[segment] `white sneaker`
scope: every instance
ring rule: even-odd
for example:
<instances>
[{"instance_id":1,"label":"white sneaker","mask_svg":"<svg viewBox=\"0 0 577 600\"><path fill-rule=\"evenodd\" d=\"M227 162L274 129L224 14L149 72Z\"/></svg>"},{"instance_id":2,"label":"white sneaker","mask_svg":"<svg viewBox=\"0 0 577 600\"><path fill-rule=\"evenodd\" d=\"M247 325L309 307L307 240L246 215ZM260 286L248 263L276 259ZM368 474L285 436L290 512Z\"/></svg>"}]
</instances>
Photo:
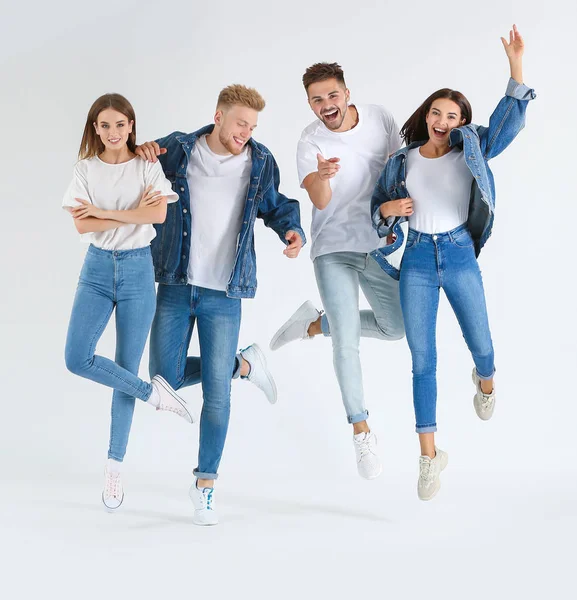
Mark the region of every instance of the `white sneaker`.
<instances>
[{"instance_id":1,"label":"white sneaker","mask_svg":"<svg viewBox=\"0 0 577 600\"><path fill-rule=\"evenodd\" d=\"M360 476L370 480L379 476L382 471L382 465L380 460L376 453L377 441L376 435L373 432L363 433L353 435L357 464L357 468Z\"/></svg>"},{"instance_id":2,"label":"white sneaker","mask_svg":"<svg viewBox=\"0 0 577 600\"><path fill-rule=\"evenodd\" d=\"M193 517L193 523L203 526L218 525L218 516L215 509L214 502L214 488L206 488L198 489L195 481L190 487L189 494L195 509Z\"/></svg>"},{"instance_id":3,"label":"white sneaker","mask_svg":"<svg viewBox=\"0 0 577 600\"><path fill-rule=\"evenodd\" d=\"M419 461L418 496L420 500L430 500L436 495L440 488L440 474L446 467L448 463L448 454L435 446L436 456L432 459L427 456L420 456Z\"/></svg>"},{"instance_id":4,"label":"white sneaker","mask_svg":"<svg viewBox=\"0 0 577 600\"><path fill-rule=\"evenodd\" d=\"M476 387L476 392L474 398L474 408L479 418L486 421L492 417L495 406L495 387L493 383L493 391L489 394L482 393L481 385L481 381L477 373L476 368L473 368L472 376L473 382Z\"/></svg>"},{"instance_id":5,"label":"white sneaker","mask_svg":"<svg viewBox=\"0 0 577 600\"><path fill-rule=\"evenodd\" d=\"M274 404L277 400L277 390L275 382L270 371L268 370L265 356L259 346L255 343L245 349L240 351L241 356L250 364L250 373L246 378L262 391L263 391L269 403Z\"/></svg>"},{"instance_id":6,"label":"white sneaker","mask_svg":"<svg viewBox=\"0 0 577 600\"><path fill-rule=\"evenodd\" d=\"M107 465L105 468L105 480L104 489L102 493L102 501L105 507L109 512L113 512L120 507L123 501L124 495L120 473L114 473L109 471Z\"/></svg>"},{"instance_id":7,"label":"white sneaker","mask_svg":"<svg viewBox=\"0 0 577 600\"><path fill-rule=\"evenodd\" d=\"M192 423L195 421L193 414L188 409L186 401L180 397L164 378L159 375L155 375L151 380L151 384L159 395L159 403L155 410L170 411L184 418L187 422Z\"/></svg>"},{"instance_id":8,"label":"white sneaker","mask_svg":"<svg viewBox=\"0 0 577 600\"><path fill-rule=\"evenodd\" d=\"M315 308L311 301L305 301L299 308L290 318L274 335L270 343L270 349L275 350L292 341L303 339L311 339L308 333L308 329L311 324L317 320L322 313Z\"/></svg>"}]
</instances>

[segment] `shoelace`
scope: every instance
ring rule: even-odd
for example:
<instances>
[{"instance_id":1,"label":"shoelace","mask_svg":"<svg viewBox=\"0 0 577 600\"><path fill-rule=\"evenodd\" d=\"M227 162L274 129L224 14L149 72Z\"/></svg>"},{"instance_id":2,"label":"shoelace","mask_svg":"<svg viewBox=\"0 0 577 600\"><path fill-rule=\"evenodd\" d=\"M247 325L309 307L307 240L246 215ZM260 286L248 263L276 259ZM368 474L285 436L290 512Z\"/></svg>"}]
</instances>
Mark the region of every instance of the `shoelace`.
<instances>
[{"instance_id":1,"label":"shoelace","mask_svg":"<svg viewBox=\"0 0 577 600\"><path fill-rule=\"evenodd\" d=\"M121 486L120 473L107 473L105 488L105 497L109 498L113 498L120 499L122 495Z\"/></svg>"},{"instance_id":2,"label":"shoelace","mask_svg":"<svg viewBox=\"0 0 577 600\"><path fill-rule=\"evenodd\" d=\"M425 487L430 486L433 481L434 477L434 471L433 464L431 460L424 457L420 457L419 465L420 473L419 477Z\"/></svg>"},{"instance_id":3,"label":"shoelace","mask_svg":"<svg viewBox=\"0 0 577 600\"><path fill-rule=\"evenodd\" d=\"M359 460L362 460L363 457L371 453L371 445L372 437L366 436L364 440L361 442L356 441L357 446L359 450Z\"/></svg>"},{"instance_id":4,"label":"shoelace","mask_svg":"<svg viewBox=\"0 0 577 600\"><path fill-rule=\"evenodd\" d=\"M486 394L482 393L481 406L481 410L485 411L489 409L493 403L494 399L494 395L493 393L489 394Z\"/></svg>"}]
</instances>

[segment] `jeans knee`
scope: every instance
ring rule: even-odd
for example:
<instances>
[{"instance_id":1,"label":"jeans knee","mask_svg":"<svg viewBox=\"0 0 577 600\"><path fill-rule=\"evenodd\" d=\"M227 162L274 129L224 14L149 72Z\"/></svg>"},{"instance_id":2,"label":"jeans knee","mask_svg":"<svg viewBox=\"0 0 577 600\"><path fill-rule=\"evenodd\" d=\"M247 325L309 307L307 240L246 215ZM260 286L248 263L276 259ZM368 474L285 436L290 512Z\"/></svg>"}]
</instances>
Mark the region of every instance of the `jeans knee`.
<instances>
[{"instance_id":1,"label":"jeans knee","mask_svg":"<svg viewBox=\"0 0 577 600\"><path fill-rule=\"evenodd\" d=\"M414 376L421 376L436 374L436 353L428 351L412 351L412 371Z\"/></svg>"},{"instance_id":2,"label":"jeans knee","mask_svg":"<svg viewBox=\"0 0 577 600\"><path fill-rule=\"evenodd\" d=\"M68 370L72 373L76 375L82 375L88 370L91 365L93 358L92 356L88 359L82 357L77 353L68 348L67 347L65 354L65 363Z\"/></svg>"}]
</instances>

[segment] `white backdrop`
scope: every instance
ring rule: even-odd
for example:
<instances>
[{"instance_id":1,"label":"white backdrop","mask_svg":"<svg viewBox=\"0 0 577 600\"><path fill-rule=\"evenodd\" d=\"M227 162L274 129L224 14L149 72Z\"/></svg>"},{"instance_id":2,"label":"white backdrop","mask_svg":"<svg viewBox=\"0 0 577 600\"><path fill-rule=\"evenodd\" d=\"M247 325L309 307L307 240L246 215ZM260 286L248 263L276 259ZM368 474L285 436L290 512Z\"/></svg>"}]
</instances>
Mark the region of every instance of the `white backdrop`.
<instances>
[{"instance_id":1,"label":"white backdrop","mask_svg":"<svg viewBox=\"0 0 577 600\"><path fill-rule=\"evenodd\" d=\"M576 218L574 172L574 34L565 1L496 1L442 4L426 2L275 2L222 0L217 4L172 0L156 3L102 0L92 5L58 0L45 4L11 4L0 25L2 102L2 275L0 361L2 367L0 547L10 571L3 584L19 599L52 589L61 598L94 598L111 589L130 598L151 598L166 592L209 593L217 598L348 597L358 591L397 597L481 598L499 588L494 597L560 597L569 582L570 539L576 533L574 433L577 415L574 375L576 364L572 235ZM320 338L267 353L279 387L279 404L272 408L248 382L233 383L233 414L218 488L222 525L209 531L193 527L187 493L197 453L197 428L138 404L124 470L126 500L120 515L103 514L99 501L108 436L110 393L65 371L62 347L84 249L59 202L71 176L88 106L103 92L122 92L136 107L139 143L177 130L192 131L212 121L217 92L230 82L255 86L267 100L255 137L273 151L281 170L281 192L299 199L306 232L310 224L310 202L296 180L295 151L301 130L313 119L300 78L312 62L337 61L343 66L353 102L385 104L401 124L432 91L447 86L465 92L473 107L473 122L484 124L504 92L510 74L500 39L515 21L526 41L524 81L538 93L528 107L526 128L507 151L492 162L497 188L496 229L480 257L496 351L498 399L494 420L481 423L472 410L471 360L446 299L439 314L439 445L450 453L440 495L429 505L416 500L418 444L414 430L409 352L405 342L362 341L361 349L367 402L385 468L377 482L364 482L356 475L351 438L333 371L330 340ZM319 302L307 245L298 260L286 260L277 236L258 222L256 233L259 288L256 299L243 304L242 346L257 340L264 348L277 328L305 298ZM107 329L98 351L113 355L114 331ZM192 387L183 393L200 411L201 389ZM140 373L147 375L147 352Z\"/></svg>"}]
</instances>

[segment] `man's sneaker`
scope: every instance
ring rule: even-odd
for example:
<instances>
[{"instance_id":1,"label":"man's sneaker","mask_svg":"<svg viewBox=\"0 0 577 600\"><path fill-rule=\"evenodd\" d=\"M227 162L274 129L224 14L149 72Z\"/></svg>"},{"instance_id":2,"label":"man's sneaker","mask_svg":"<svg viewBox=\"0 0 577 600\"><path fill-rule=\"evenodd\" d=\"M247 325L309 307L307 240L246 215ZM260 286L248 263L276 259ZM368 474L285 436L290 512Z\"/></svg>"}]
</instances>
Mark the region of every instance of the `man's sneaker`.
<instances>
[{"instance_id":1,"label":"man's sneaker","mask_svg":"<svg viewBox=\"0 0 577 600\"><path fill-rule=\"evenodd\" d=\"M241 356L250 364L250 371L246 378L262 391L263 391L269 403L274 404L277 400L277 390L275 382L271 373L267 367L266 359L260 347L255 343L245 349L240 351Z\"/></svg>"},{"instance_id":2,"label":"man's sneaker","mask_svg":"<svg viewBox=\"0 0 577 600\"><path fill-rule=\"evenodd\" d=\"M357 464L357 468L360 476L366 479L373 479L379 476L382 470L382 465L380 460L376 453L377 439L373 432L355 434L353 438L355 449Z\"/></svg>"},{"instance_id":3,"label":"man's sneaker","mask_svg":"<svg viewBox=\"0 0 577 600\"><path fill-rule=\"evenodd\" d=\"M180 397L164 378L159 375L155 375L151 380L151 384L158 394L159 399L159 403L156 409L163 411L170 411L180 416L190 423L193 423L195 420L190 410L188 409L186 401Z\"/></svg>"},{"instance_id":4,"label":"man's sneaker","mask_svg":"<svg viewBox=\"0 0 577 600\"><path fill-rule=\"evenodd\" d=\"M218 524L218 516L215 509L214 502L214 488L205 488L199 489L195 482L190 486L189 495L195 509L194 511L193 522L197 525L205 526Z\"/></svg>"},{"instance_id":5,"label":"man's sneaker","mask_svg":"<svg viewBox=\"0 0 577 600\"><path fill-rule=\"evenodd\" d=\"M446 468L448 461L448 454L435 446L436 456L432 459L427 456L420 456L419 461L418 496L420 500L430 500L436 495L440 488L440 473Z\"/></svg>"},{"instance_id":6,"label":"man's sneaker","mask_svg":"<svg viewBox=\"0 0 577 600\"><path fill-rule=\"evenodd\" d=\"M472 374L473 383L476 385L476 392L474 398L474 408L479 418L486 421L492 417L495 406L495 387L493 383L493 391L489 394L482 393L481 385L481 381L477 373L476 368L474 368Z\"/></svg>"},{"instance_id":7,"label":"man's sneaker","mask_svg":"<svg viewBox=\"0 0 577 600\"><path fill-rule=\"evenodd\" d=\"M124 495L120 474L111 472L105 466L105 480L104 489L102 493L102 501L105 507L109 512L113 512L120 507L123 501Z\"/></svg>"},{"instance_id":8,"label":"man's sneaker","mask_svg":"<svg viewBox=\"0 0 577 600\"><path fill-rule=\"evenodd\" d=\"M317 320L322 313L316 309L311 301L305 301L299 308L281 328L274 335L270 343L270 349L274 351L291 341L309 339L311 338L308 333L308 329L311 324Z\"/></svg>"}]
</instances>

